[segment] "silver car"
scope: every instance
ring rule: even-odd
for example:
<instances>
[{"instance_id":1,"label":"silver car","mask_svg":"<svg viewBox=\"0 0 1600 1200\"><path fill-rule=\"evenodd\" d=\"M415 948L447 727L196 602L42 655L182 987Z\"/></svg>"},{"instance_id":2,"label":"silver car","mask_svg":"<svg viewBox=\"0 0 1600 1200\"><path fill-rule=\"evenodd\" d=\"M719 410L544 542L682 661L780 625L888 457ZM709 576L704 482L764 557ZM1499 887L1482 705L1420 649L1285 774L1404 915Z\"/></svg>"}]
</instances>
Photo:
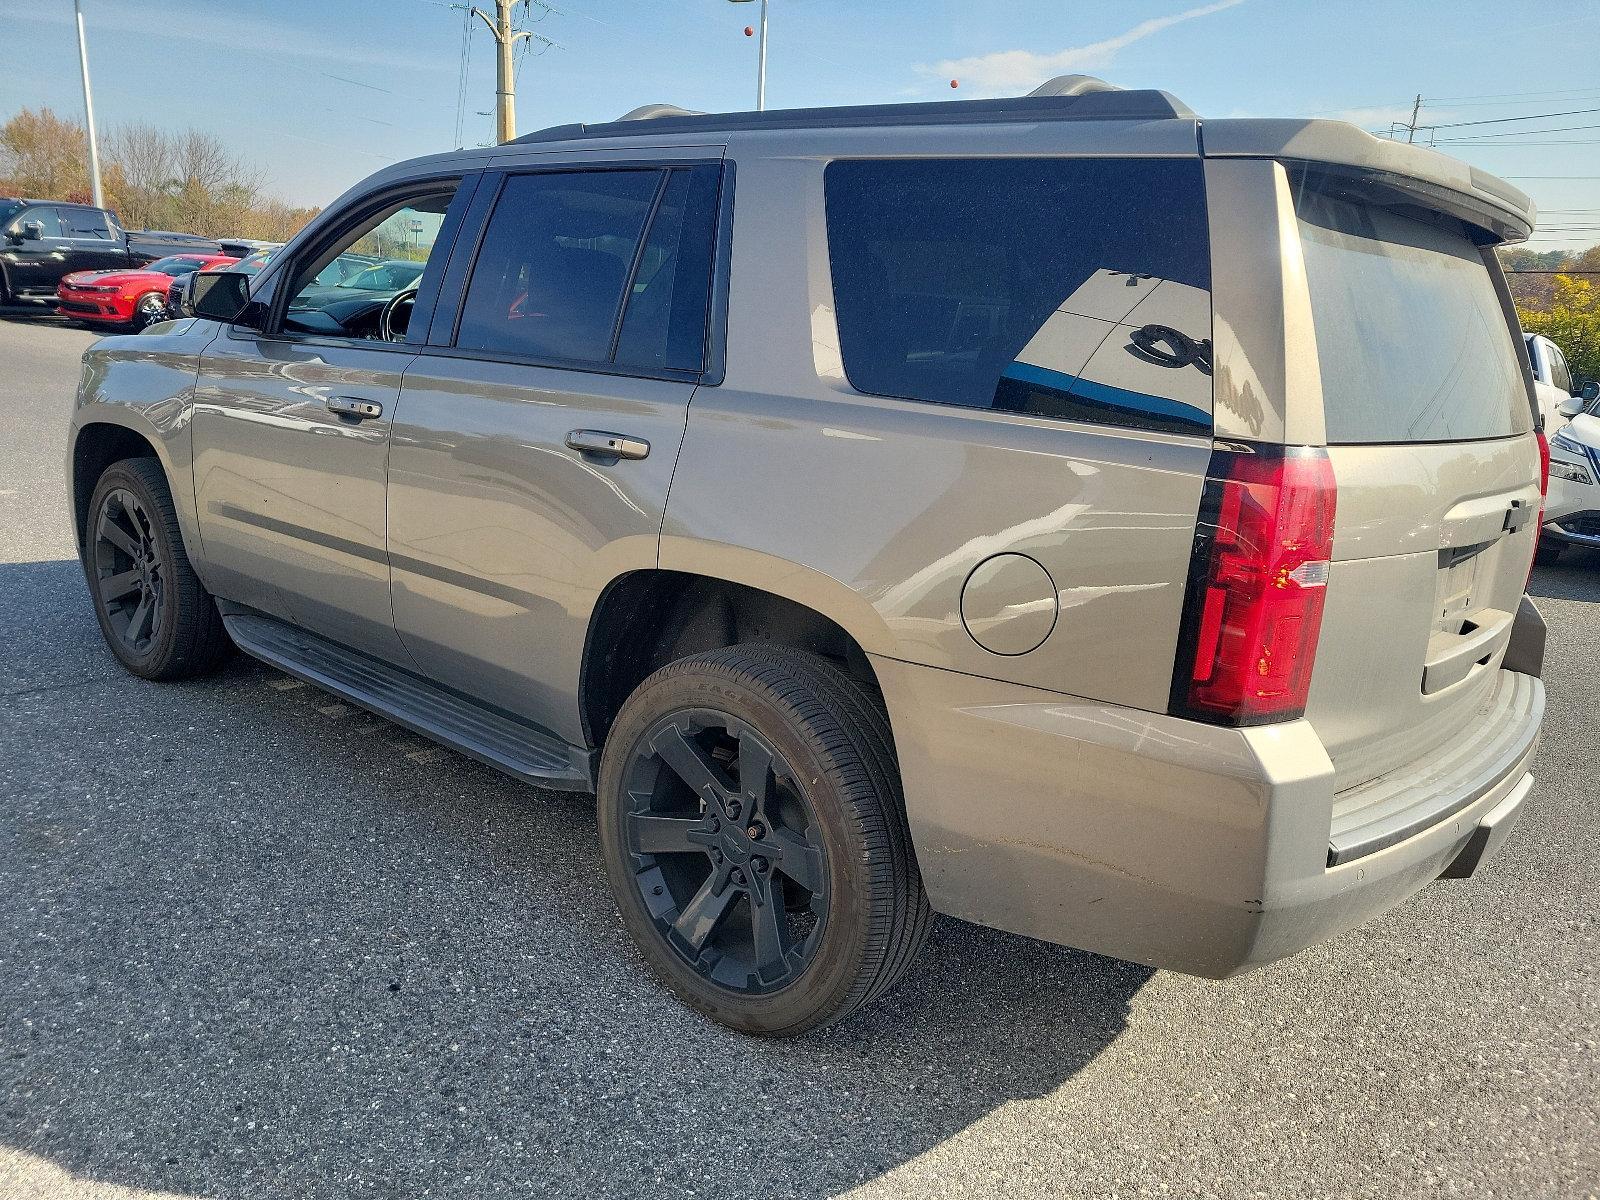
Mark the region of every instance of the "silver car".
<instances>
[{"instance_id":1,"label":"silver car","mask_svg":"<svg viewBox=\"0 0 1600 1200\"><path fill-rule=\"evenodd\" d=\"M1019 99L714 115L665 108L392 166L335 201L249 284L237 273L197 279L194 317L87 352L68 454L88 588L111 651L136 675L165 680L213 669L235 647L541 787L596 793L601 851L621 915L651 967L684 1001L740 1030L785 1036L842 1018L890 989L917 956L934 912L1168 969L1221 978L1285 956L1387 910L1437 878L1470 876L1498 847L1524 806L1543 707L1543 623L1523 592L1540 523L1544 474L1528 360L1492 247L1531 232L1531 203L1511 186L1441 155L1322 120L1201 120L1170 95L1066 77ZM345 251L424 263L413 287L330 299L317 273Z\"/></svg>"}]
</instances>

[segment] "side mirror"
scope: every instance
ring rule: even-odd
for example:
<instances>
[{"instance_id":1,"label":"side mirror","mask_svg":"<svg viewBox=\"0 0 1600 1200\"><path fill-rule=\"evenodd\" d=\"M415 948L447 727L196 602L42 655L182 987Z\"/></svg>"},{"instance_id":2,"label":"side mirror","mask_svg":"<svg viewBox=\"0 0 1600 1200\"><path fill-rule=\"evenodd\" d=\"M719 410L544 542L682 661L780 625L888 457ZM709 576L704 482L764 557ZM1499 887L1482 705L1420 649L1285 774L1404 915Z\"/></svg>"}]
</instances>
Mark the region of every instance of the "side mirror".
<instances>
[{"instance_id":1,"label":"side mirror","mask_svg":"<svg viewBox=\"0 0 1600 1200\"><path fill-rule=\"evenodd\" d=\"M43 238L43 223L38 221L29 221L22 224L20 234L21 240L28 241L36 241Z\"/></svg>"},{"instance_id":2,"label":"side mirror","mask_svg":"<svg viewBox=\"0 0 1600 1200\"><path fill-rule=\"evenodd\" d=\"M190 307L195 316L230 324L238 323L250 303L249 277L243 274L221 271L217 272L198 272L194 276L190 294Z\"/></svg>"},{"instance_id":3,"label":"side mirror","mask_svg":"<svg viewBox=\"0 0 1600 1200\"><path fill-rule=\"evenodd\" d=\"M1580 396L1572 396L1562 401L1559 405L1557 411L1560 416L1570 418L1580 415L1585 410L1585 400Z\"/></svg>"},{"instance_id":4,"label":"side mirror","mask_svg":"<svg viewBox=\"0 0 1600 1200\"><path fill-rule=\"evenodd\" d=\"M1585 403L1591 403L1600 397L1600 382L1590 381L1584 383L1577 394Z\"/></svg>"}]
</instances>

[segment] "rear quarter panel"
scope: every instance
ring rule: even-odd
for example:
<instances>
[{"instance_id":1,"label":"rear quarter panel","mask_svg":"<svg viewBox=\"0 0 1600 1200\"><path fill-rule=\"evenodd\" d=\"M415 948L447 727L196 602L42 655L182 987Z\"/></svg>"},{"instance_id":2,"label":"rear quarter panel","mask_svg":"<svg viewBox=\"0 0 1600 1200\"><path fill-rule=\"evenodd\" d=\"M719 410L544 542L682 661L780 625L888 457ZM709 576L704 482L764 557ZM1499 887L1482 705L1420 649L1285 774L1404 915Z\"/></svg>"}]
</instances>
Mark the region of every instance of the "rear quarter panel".
<instances>
[{"instance_id":1,"label":"rear quarter panel","mask_svg":"<svg viewBox=\"0 0 1600 1200\"><path fill-rule=\"evenodd\" d=\"M1194 157L1193 125L1169 121L1143 127L1149 145L1130 144L1129 128L935 130L763 133L758 154L730 138L729 157L738 161L725 383L696 391L663 527L661 567L728 578L789 597L831 616L873 654L1159 711L1166 706L1198 498L1210 450L1210 438L1152 434L1052 419L863 395L852 388L842 367L826 236L823 173L828 160L850 156L1054 154L1119 152ZM978 645L961 620L962 587L979 563L998 553L1026 554L1050 573L1059 615L1043 644L1028 654L996 654Z\"/></svg>"}]
</instances>

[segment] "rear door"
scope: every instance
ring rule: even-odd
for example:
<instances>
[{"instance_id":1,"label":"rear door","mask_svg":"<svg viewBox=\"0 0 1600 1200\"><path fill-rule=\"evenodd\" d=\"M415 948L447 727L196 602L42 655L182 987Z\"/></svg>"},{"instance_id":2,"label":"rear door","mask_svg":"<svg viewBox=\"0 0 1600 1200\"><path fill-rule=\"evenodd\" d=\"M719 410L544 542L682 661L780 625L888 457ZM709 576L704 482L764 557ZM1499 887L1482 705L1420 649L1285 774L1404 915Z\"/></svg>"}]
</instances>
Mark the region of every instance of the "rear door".
<instances>
[{"instance_id":1,"label":"rear door","mask_svg":"<svg viewBox=\"0 0 1600 1200\"><path fill-rule=\"evenodd\" d=\"M95 208L76 206L62 206L57 209L67 250L68 270L73 271L114 269L128 265L127 254L120 240L115 237L104 211Z\"/></svg>"},{"instance_id":2,"label":"rear door","mask_svg":"<svg viewBox=\"0 0 1600 1200\"><path fill-rule=\"evenodd\" d=\"M656 567L661 523L691 398L705 368L710 283L719 203L720 163L643 158L599 168L510 169L486 175L477 207L489 213L475 257L458 253L445 284L446 295L464 294L458 308L442 298L428 345L405 375L389 458L388 537L395 625L415 663L430 677L534 721L576 744L584 740L575 697L589 617L604 586L626 571Z\"/></svg>"},{"instance_id":3,"label":"rear door","mask_svg":"<svg viewBox=\"0 0 1600 1200\"><path fill-rule=\"evenodd\" d=\"M1378 207L1341 182L1290 175L1320 372L1323 423L1337 485L1334 551L1307 715L1332 756L1339 790L1365 783L1461 735L1491 698L1532 559L1540 509L1540 466L1528 383L1504 287L1490 250L1470 227L1442 214Z\"/></svg>"}]
</instances>

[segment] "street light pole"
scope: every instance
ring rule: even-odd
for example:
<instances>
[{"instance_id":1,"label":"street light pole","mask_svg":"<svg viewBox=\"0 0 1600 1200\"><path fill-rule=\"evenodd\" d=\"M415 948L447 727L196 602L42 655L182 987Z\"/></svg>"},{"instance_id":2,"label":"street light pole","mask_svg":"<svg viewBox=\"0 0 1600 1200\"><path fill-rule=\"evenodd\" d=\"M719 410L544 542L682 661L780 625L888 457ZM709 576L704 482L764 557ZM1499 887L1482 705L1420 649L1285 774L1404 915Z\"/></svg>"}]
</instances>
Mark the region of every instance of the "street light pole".
<instances>
[{"instance_id":1,"label":"street light pole","mask_svg":"<svg viewBox=\"0 0 1600 1200\"><path fill-rule=\"evenodd\" d=\"M764 111L765 105L767 54L768 0L761 0L760 34L759 39L758 62L757 111Z\"/></svg>"},{"instance_id":2,"label":"street light pole","mask_svg":"<svg viewBox=\"0 0 1600 1200\"><path fill-rule=\"evenodd\" d=\"M766 72L767 56L768 6L768 0L760 0L761 10L759 25L758 72L757 83L757 111L764 111L765 105ZM733 3L748 3L752 0L729 0ZM751 31L746 27L747 34Z\"/></svg>"},{"instance_id":3,"label":"street light pole","mask_svg":"<svg viewBox=\"0 0 1600 1200\"><path fill-rule=\"evenodd\" d=\"M77 34L85 109L88 153L93 203L96 208L105 208L104 203L93 106L81 0L74 0Z\"/></svg>"}]
</instances>

